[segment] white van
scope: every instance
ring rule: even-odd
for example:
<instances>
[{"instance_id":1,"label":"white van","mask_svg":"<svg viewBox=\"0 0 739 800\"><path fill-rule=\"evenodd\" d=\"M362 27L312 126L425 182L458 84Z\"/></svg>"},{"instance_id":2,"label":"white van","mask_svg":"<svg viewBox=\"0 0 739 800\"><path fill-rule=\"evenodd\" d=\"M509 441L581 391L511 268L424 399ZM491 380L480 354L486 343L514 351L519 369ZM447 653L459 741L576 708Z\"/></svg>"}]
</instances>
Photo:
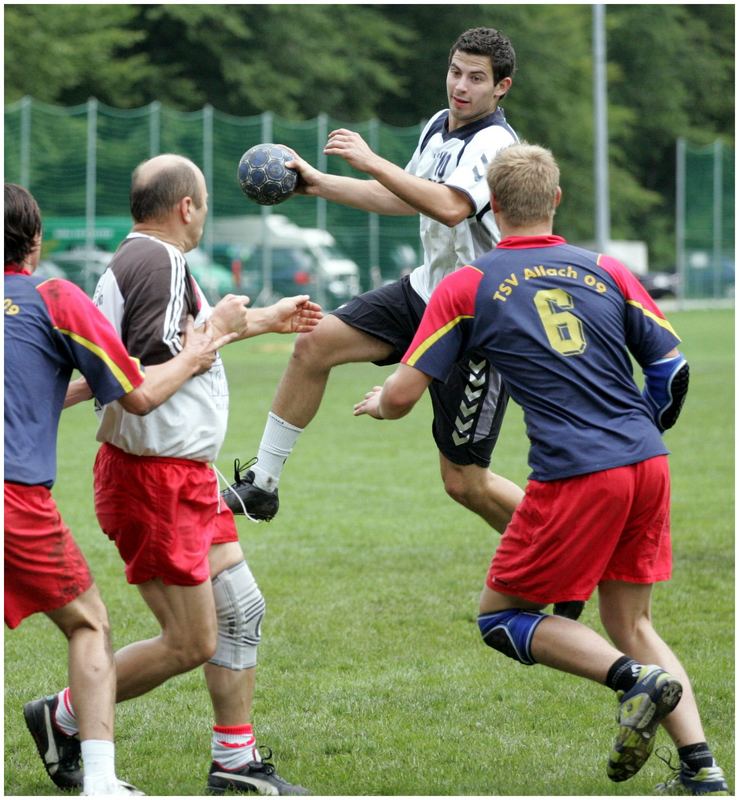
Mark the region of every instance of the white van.
<instances>
[{"instance_id":1,"label":"white van","mask_svg":"<svg viewBox=\"0 0 739 800\"><path fill-rule=\"evenodd\" d=\"M241 290L252 296L254 305L268 305L277 297L307 293L328 311L360 293L359 266L337 250L335 239L329 232L320 229L299 227L283 215L268 213L262 215L217 218L212 221L213 258L231 269L240 281Z\"/></svg>"}]
</instances>

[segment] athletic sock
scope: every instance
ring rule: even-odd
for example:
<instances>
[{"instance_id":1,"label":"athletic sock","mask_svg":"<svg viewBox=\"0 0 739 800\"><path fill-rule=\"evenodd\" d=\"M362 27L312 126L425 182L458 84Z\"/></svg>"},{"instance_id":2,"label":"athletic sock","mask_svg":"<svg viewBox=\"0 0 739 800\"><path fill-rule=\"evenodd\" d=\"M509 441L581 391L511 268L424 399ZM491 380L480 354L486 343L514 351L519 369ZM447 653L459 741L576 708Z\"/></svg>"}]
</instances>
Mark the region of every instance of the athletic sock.
<instances>
[{"instance_id":1,"label":"athletic sock","mask_svg":"<svg viewBox=\"0 0 739 800\"><path fill-rule=\"evenodd\" d=\"M701 742L677 748L678 755L682 764L686 765L692 772L697 773L701 768L714 766L715 762L711 751L706 742Z\"/></svg>"},{"instance_id":2,"label":"athletic sock","mask_svg":"<svg viewBox=\"0 0 739 800\"><path fill-rule=\"evenodd\" d=\"M113 793L117 788L117 779L115 773L115 750L113 741L101 740L82 740L81 745L81 755L84 766L84 794L98 794Z\"/></svg>"},{"instance_id":3,"label":"athletic sock","mask_svg":"<svg viewBox=\"0 0 739 800\"><path fill-rule=\"evenodd\" d=\"M257 454L257 461L253 468L254 474L254 485L266 491L274 492L277 488L284 464L294 447L298 437L303 429L295 426L270 411Z\"/></svg>"},{"instance_id":4,"label":"athletic sock","mask_svg":"<svg viewBox=\"0 0 739 800\"><path fill-rule=\"evenodd\" d=\"M634 686L637 681L642 665L634 660L626 656L622 656L613 663L609 670L605 683L607 686L615 691L620 691L627 692Z\"/></svg>"},{"instance_id":5,"label":"athletic sock","mask_svg":"<svg viewBox=\"0 0 739 800\"><path fill-rule=\"evenodd\" d=\"M225 769L234 771L242 768L250 762L261 760L256 747L256 743L251 723L238 726L224 726L214 725L212 739L212 759Z\"/></svg>"},{"instance_id":6,"label":"athletic sock","mask_svg":"<svg viewBox=\"0 0 739 800\"><path fill-rule=\"evenodd\" d=\"M57 727L65 734L69 736L78 735L79 729L75 713L72 704L69 686L59 692L57 696L58 700L54 716L54 721Z\"/></svg>"}]
</instances>

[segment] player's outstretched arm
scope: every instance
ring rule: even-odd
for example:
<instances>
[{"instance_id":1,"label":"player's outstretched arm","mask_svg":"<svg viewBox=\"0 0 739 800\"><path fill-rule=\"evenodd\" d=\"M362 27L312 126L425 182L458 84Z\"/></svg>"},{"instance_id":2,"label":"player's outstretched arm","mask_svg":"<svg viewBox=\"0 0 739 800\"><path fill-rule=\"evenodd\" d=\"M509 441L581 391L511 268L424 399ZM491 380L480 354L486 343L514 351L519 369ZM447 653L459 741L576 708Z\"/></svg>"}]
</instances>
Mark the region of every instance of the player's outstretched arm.
<instances>
[{"instance_id":1,"label":"player's outstretched arm","mask_svg":"<svg viewBox=\"0 0 739 800\"><path fill-rule=\"evenodd\" d=\"M248 331L245 338L267 333L309 333L315 328L323 317L321 306L311 300L307 294L283 298L269 307L249 309Z\"/></svg>"},{"instance_id":2,"label":"player's outstretched arm","mask_svg":"<svg viewBox=\"0 0 739 800\"><path fill-rule=\"evenodd\" d=\"M140 386L118 400L125 410L136 415L146 415L167 400L189 379L208 370L215 360L218 350L236 338L235 333L214 336L208 323L196 330L192 318L188 316L182 351L174 358L164 363L147 367L144 381Z\"/></svg>"},{"instance_id":3,"label":"player's outstretched arm","mask_svg":"<svg viewBox=\"0 0 739 800\"><path fill-rule=\"evenodd\" d=\"M364 399L355 405L353 413L357 416L366 414L377 419L397 419L408 414L424 393L431 381L431 377L417 369L401 363L394 373L389 376L382 387L376 386L365 394Z\"/></svg>"},{"instance_id":4,"label":"player's outstretched arm","mask_svg":"<svg viewBox=\"0 0 739 800\"><path fill-rule=\"evenodd\" d=\"M317 170L296 154L292 161L286 162L286 166L299 172L300 178L296 189L296 193L323 198L332 202L369 212L387 215L413 215L417 213L416 209L408 205L377 181L327 174Z\"/></svg>"},{"instance_id":5,"label":"player's outstretched arm","mask_svg":"<svg viewBox=\"0 0 739 800\"><path fill-rule=\"evenodd\" d=\"M214 336L222 336L231 333L235 334L232 340L247 338L248 334L249 317L247 306L251 300L248 296L227 294L214 306L209 322Z\"/></svg>"},{"instance_id":6,"label":"player's outstretched arm","mask_svg":"<svg viewBox=\"0 0 739 800\"><path fill-rule=\"evenodd\" d=\"M368 174L400 203L399 208L411 209L403 213L421 213L450 227L457 225L470 215L474 210L470 201L463 193L444 185L412 175L400 167L374 153L364 140L358 133L342 128L331 132L324 152L329 155L337 155L343 158L353 167Z\"/></svg>"}]
</instances>

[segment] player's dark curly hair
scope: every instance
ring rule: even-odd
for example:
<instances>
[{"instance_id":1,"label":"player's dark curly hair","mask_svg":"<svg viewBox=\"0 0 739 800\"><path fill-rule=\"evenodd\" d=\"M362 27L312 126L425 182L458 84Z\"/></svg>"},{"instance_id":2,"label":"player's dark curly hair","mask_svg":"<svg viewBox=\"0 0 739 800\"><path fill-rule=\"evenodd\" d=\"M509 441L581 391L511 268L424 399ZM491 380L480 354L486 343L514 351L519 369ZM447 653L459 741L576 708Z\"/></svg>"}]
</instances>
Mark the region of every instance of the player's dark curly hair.
<instances>
[{"instance_id":1,"label":"player's dark curly hair","mask_svg":"<svg viewBox=\"0 0 739 800\"><path fill-rule=\"evenodd\" d=\"M197 174L193 164L183 157L173 156L171 162L152 172L147 170L149 160L139 164L133 172L130 193L130 212L135 223L163 219L181 199L187 196L191 197L196 207L200 208L204 201L197 178Z\"/></svg>"},{"instance_id":2,"label":"player's dark curly hair","mask_svg":"<svg viewBox=\"0 0 739 800\"><path fill-rule=\"evenodd\" d=\"M449 55L449 65L456 51L478 55L489 56L493 72L494 83L498 83L503 78L512 77L516 69L516 58L514 49L509 39L494 28L478 27L466 31L459 36L452 46Z\"/></svg>"},{"instance_id":3,"label":"player's dark curly hair","mask_svg":"<svg viewBox=\"0 0 739 800\"><path fill-rule=\"evenodd\" d=\"M34 248L36 237L40 236L42 229L41 216L38 204L31 194L24 188L18 185L5 183L4 189L5 221L4 256L4 264L14 264L21 265Z\"/></svg>"}]
</instances>

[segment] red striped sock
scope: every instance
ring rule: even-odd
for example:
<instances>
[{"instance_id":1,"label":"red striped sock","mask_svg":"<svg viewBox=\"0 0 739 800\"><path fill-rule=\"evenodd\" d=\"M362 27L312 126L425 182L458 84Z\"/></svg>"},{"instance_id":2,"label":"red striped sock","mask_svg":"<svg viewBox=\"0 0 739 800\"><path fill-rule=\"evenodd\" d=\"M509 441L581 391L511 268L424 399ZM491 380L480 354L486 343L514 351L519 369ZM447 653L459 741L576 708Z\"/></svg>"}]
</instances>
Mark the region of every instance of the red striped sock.
<instances>
[{"instance_id":1,"label":"red striped sock","mask_svg":"<svg viewBox=\"0 0 739 800\"><path fill-rule=\"evenodd\" d=\"M237 726L226 726L214 725L212 739L212 759L225 769L232 770L240 769L250 762L260 760L256 746L256 742L251 723Z\"/></svg>"},{"instance_id":2,"label":"red striped sock","mask_svg":"<svg viewBox=\"0 0 739 800\"><path fill-rule=\"evenodd\" d=\"M59 729L68 736L72 736L78 734L79 730L77 721L73 706L72 706L70 689L68 687L57 693L58 701L54 716L54 722Z\"/></svg>"}]
</instances>

